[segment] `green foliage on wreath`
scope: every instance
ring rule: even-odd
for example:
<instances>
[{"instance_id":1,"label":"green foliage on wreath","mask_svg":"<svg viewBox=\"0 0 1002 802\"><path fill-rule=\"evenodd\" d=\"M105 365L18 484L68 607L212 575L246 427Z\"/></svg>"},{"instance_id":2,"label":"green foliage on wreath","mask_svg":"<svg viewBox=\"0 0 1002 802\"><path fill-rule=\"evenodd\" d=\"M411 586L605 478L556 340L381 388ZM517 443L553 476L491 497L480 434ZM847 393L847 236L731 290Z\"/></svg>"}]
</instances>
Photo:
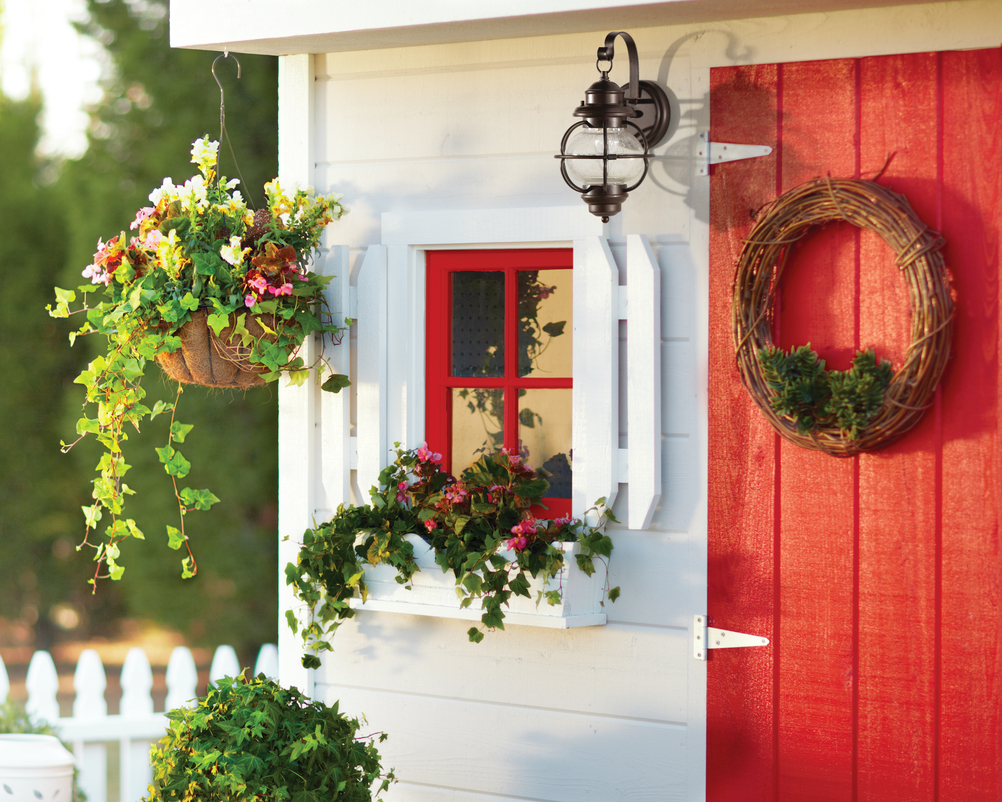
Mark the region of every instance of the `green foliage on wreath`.
<instances>
[{"instance_id":1,"label":"green foliage on wreath","mask_svg":"<svg viewBox=\"0 0 1002 802\"><path fill-rule=\"evenodd\" d=\"M286 689L262 675L246 681L239 677L221 679L194 708L182 707L169 712L167 733L151 751L153 782L149 787L147 802L372 802L372 786L378 781L377 795L386 790L395 779L394 773L381 774L380 756L374 741L384 742L386 734L358 736L360 721L340 714L337 702L332 706L308 699L294 688Z\"/></svg>"},{"instance_id":2,"label":"green foliage on wreath","mask_svg":"<svg viewBox=\"0 0 1002 802\"><path fill-rule=\"evenodd\" d=\"M481 457L457 479L440 468L441 456L426 449L402 450L397 443L397 459L380 474L380 486L372 488L370 506L340 505L331 521L306 531L297 562L286 566L286 580L310 615L301 632L307 652L301 661L306 668L320 667L319 652L333 650L328 637L346 620L354 616L350 598L368 598L363 567L382 563L395 567L399 584L407 584L418 569L405 534L419 532L429 543L443 572L452 571L463 608L482 600L484 629L504 629L504 609L513 595L530 598L530 577L556 578L563 566L564 553L555 543L578 542L577 566L588 576L596 571L594 559L609 560L614 545L601 528L606 520L616 520L601 498L593 509L599 526L591 526L570 517L537 521L528 510L542 501L549 483L507 451ZM561 600L560 588L541 593L539 600L555 605ZM472 642L481 642L485 633L475 626L466 633ZM286 613L292 632L299 632L299 622L293 610ZM606 590L610 602L619 597L619 587L609 589L607 573ZM514 560L499 552L510 548Z\"/></svg>"},{"instance_id":3,"label":"green foliage on wreath","mask_svg":"<svg viewBox=\"0 0 1002 802\"><path fill-rule=\"evenodd\" d=\"M775 347L760 348L758 354L768 388L773 394L769 401L773 411L794 421L800 434L828 427L838 428L847 440L856 440L883 406L886 389L894 373L888 361L878 362L872 349L857 352L848 371L825 370L825 364L808 344L787 352Z\"/></svg>"}]
</instances>

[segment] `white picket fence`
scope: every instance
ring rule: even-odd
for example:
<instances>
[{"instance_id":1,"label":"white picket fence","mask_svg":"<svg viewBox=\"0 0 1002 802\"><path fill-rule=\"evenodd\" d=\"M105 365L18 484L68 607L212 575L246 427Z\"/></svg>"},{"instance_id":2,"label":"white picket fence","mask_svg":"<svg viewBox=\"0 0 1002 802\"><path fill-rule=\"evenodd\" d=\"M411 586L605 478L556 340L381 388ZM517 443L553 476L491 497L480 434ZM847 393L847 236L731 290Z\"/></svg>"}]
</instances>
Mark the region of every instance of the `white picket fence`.
<instances>
[{"instance_id":1,"label":"white picket fence","mask_svg":"<svg viewBox=\"0 0 1002 802\"><path fill-rule=\"evenodd\" d=\"M164 736L167 721L164 712L155 712L152 695L153 675L147 655L141 648L131 648L122 667L120 682L122 693L118 715L109 715L105 693L107 685L105 669L97 652L92 649L82 651L75 670L73 684L75 695L71 717L61 717L57 698L59 679L51 654L44 651L36 651L30 660L25 683L28 696L25 707L34 722L46 721L58 730L61 739L73 749L80 772L79 782L89 802L108 802L108 742L118 742L119 760L119 802L136 802L147 794L147 786L152 778L149 762L150 746ZM198 696L198 676L195 661L188 647L177 647L172 652L166 671L167 693L165 711L189 704ZM215 650L209 673L209 681L237 674L241 669L235 650L229 646L220 646ZM278 679L278 654L276 645L266 644L260 649L253 673ZM6 701L10 688L9 677L4 663L0 658L0 703Z\"/></svg>"}]
</instances>

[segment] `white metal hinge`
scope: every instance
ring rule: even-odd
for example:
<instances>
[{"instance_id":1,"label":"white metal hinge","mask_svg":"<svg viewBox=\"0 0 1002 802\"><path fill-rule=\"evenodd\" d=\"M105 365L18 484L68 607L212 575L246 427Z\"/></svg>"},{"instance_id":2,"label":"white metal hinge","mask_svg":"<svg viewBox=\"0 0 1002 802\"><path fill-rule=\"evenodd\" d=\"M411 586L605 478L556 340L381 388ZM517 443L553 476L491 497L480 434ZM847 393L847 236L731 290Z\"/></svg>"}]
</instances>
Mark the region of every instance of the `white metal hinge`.
<instances>
[{"instance_id":1,"label":"white metal hinge","mask_svg":"<svg viewBox=\"0 0 1002 802\"><path fill-rule=\"evenodd\" d=\"M699 175L708 175L710 165L720 163L760 157L769 155L772 151L771 146L710 142L707 132L699 132L695 157Z\"/></svg>"},{"instance_id":2,"label":"white metal hinge","mask_svg":"<svg viewBox=\"0 0 1002 802\"><path fill-rule=\"evenodd\" d=\"M693 632L693 654L696 659L707 660L707 649L754 647L765 646L770 643L769 639L760 636L724 630L708 626L706 615L695 615L694 619Z\"/></svg>"}]
</instances>

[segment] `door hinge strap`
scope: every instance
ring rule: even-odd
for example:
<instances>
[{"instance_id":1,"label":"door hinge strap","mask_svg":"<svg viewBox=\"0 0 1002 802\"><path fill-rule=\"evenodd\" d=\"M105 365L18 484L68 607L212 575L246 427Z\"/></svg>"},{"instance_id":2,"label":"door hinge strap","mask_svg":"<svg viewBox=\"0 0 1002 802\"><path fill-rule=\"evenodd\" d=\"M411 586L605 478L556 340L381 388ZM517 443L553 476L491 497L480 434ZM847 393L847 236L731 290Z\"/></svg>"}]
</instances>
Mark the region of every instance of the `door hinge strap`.
<instances>
[{"instance_id":1,"label":"door hinge strap","mask_svg":"<svg viewBox=\"0 0 1002 802\"><path fill-rule=\"evenodd\" d=\"M768 645L770 641L765 637L730 631L707 626L707 615L695 615L693 629L693 656L700 660L707 660L707 649L755 647Z\"/></svg>"},{"instance_id":2,"label":"door hinge strap","mask_svg":"<svg viewBox=\"0 0 1002 802\"><path fill-rule=\"evenodd\" d=\"M772 151L771 146L713 142L709 140L708 132L703 131L698 134L695 159L699 175L709 175L709 165L733 161L760 157L769 155Z\"/></svg>"}]
</instances>

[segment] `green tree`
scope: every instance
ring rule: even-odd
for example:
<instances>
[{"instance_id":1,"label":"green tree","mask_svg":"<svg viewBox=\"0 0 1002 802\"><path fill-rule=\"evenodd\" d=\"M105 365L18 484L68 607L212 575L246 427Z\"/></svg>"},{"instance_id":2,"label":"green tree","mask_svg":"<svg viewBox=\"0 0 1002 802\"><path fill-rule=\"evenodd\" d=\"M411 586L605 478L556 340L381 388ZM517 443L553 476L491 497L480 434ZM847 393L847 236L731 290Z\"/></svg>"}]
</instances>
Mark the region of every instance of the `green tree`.
<instances>
[{"instance_id":1,"label":"green tree","mask_svg":"<svg viewBox=\"0 0 1002 802\"><path fill-rule=\"evenodd\" d=\"M67 259L67 211L56 188L46 183L45 177L52 174L53 164L35 155L40 133L37 119L41 106L38 95L19 102L0 96L0 150L5 156L0 176L0 274L4 284L0 297L0 555L0 616L35 626L40 644L47 645L54 633L50 612L64 603L85 616L91 611L101 618L116 611L115 596L99 600L89 600L86 586L79 581L80 565L72 566L73 543L67 534L76 529L83 490L59 453L61 398L71 388L77 361L66 347L65 334L45 313L44 306Z\"/></svg>"},{"instance_id":2,"label":"green tree","mask_svg":"<svg viewBox=\"0 0 1002 802\"><path fill-rule=\"evenodd\" d=\"M277 636L277 392L274 386L242 395L191 387L185 387L177 418L196 425L184 447L193 464L192 485L211 488L223 502L185 522L199 570L194 580L180 579L180 554L167 549L166 525L178 525L170 482L153 449L166 444L166 415L130 438L128 456L132 467L128 483L138 491L133 512L148 542L130 542L122 554L127 570L121 582L100 581L96 596L108 595L125 614L176 627L197 643L229 643L246 649ZM169 48L166 3L152 0L88 0L89 21L82 30L104 43L115 70L106 82L104 100L93 110L86 155L65 165L58 186L65 200L68 261L60 286L73 287L83 283L79 272L90 262L98 237L108 238L128 228L137 209L148 204L148 194L168 175L180 184L197 170L189 161L191 142L203 134L219 138L219 91L210 69L218 54ZM246 183L241 189L251 202L262 203L262 186L277 170L277 60L269 57L239 56L242 77L237 81L235 59L221 59L216 69L226 91L227 128ZM93 476L97 452L84 441L64 459L85 491ZM77 386L66 393L62 438L70 439L83 394ZM151 381L147 401L173 400L178 387L165 380L160 386ZM83 551L72 560L82 587L93 569ZM221 146L221 171L234 178L237 172L225 141ZM79 341L73 350L79 367L90 357L87 341ZM78 503L71 532L82 537L84 526ZM65 336L74 321L60 327Z\"/></svg>"}]
</instances>

